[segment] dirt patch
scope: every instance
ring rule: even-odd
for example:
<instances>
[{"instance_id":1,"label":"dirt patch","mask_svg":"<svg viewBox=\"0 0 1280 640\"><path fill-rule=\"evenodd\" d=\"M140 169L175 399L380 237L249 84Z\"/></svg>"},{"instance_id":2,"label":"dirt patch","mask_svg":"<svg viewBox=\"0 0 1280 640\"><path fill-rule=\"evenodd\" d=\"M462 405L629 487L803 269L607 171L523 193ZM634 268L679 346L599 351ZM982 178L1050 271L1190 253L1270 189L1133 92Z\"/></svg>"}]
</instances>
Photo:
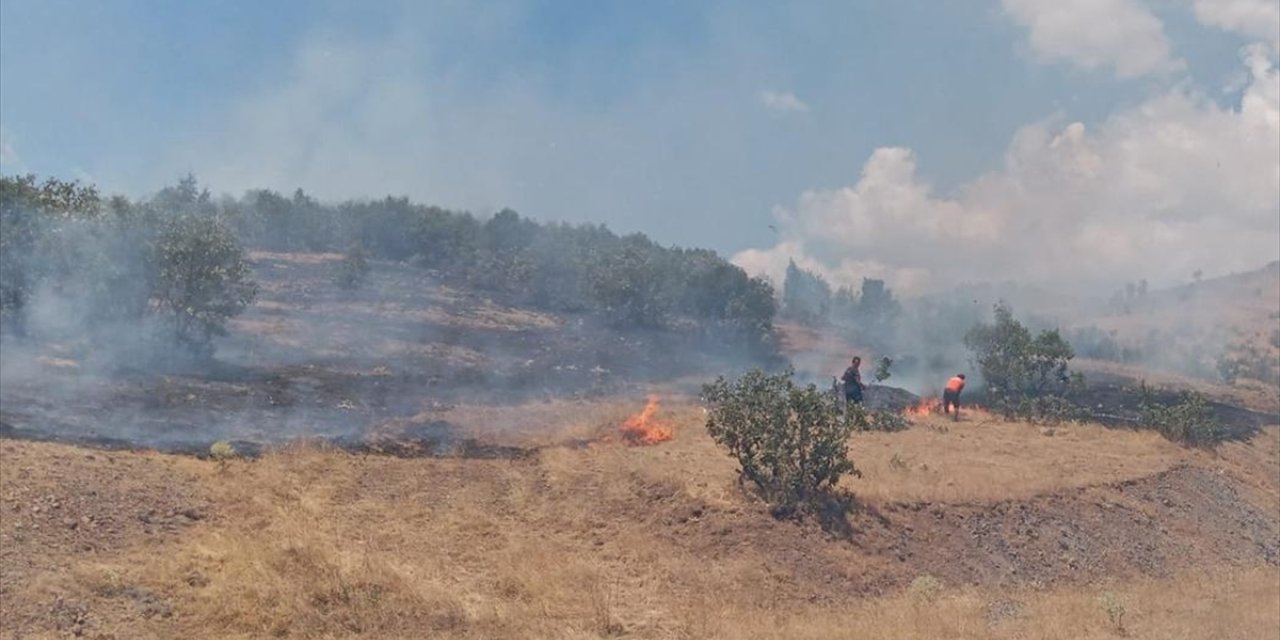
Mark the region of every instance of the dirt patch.
<instances>
[{"instance_id":1,"label":"dirt patch","mask_svg":"<svg viewBox=\"0 0 1280 640\"><path fill-rule=\"evenodd\" d=\"M1159 577L1193 566L1280 564L1280 516L1243 499L1230 476L1197 467L1179 467L1147 478L1051 494L1024 501L966 505L920 503L887 505L880 519L861 515L855 543L894 557L914 574L931 573L954 583L1010 585L1023 583L1046 584L1087 582L1106 576L1146 575Z\"/></svg>"},{"instance_id":2,"label":"dirt patch","mask_svg":"<svg viewBox=\"0 0 1280 640\"><path fill-rule=\"evenodd\" d=\"M87 606L51 595L47 602L16 597L36 576L65 570L69 566L176 539L189 528L216 515L207 496L201 491L198 474L187 468L181 459L6 440L0 443L0 603L0 629L20 628L19 620L53 617L60 628L70 632L87 624Z\"/></svg>"},{"instance_id":3,"label":"dirt patch","mask_svg":"<svg viewBox=\"0 0 1280 640\"><path fill-rule=\"evenodd\" d=\"M749 550L773 561L779 595L803 600L837 602L900 591L921 575L935 575L947 584L1005 588L1010 587L1087 584L1104 579L1149 577L1163 578L1198 566L1280 566L1280 515L1245 499L1232 476L1197 467L1184 466L1137 480L1052 493L1027 500L969 504L895 503L880 507L859 504L849 519L851 531L847 539L817 532L816 526L768 519L761 509L724 508L682 498L656 488L645 504L661 512L662 534L700 558L727 559Z\"/></svg>"}]
</instances>

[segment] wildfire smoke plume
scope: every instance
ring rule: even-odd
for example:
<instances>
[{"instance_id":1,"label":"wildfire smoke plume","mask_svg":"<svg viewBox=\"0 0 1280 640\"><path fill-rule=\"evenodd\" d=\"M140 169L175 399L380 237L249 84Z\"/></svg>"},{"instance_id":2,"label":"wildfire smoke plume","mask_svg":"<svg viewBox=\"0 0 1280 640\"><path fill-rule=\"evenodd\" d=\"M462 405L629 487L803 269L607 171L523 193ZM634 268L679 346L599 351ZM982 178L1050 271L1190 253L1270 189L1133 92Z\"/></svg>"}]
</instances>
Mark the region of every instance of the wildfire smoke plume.
<instances>
[{"instance_id":1,"label":"wildfire smoke plume","mask_svg":"<svg viewBox=\"0 0 1280 640\"><path fill-rule=\"evenodd\" d=\"M674 431L671 425L663 423L655 417L659 408L659 397L650 395L647 399L646 405L640 413L630 417L620 426L620 432L624 441L631 445L652 445L673 439Z\"/></svg>"}]
</instances>

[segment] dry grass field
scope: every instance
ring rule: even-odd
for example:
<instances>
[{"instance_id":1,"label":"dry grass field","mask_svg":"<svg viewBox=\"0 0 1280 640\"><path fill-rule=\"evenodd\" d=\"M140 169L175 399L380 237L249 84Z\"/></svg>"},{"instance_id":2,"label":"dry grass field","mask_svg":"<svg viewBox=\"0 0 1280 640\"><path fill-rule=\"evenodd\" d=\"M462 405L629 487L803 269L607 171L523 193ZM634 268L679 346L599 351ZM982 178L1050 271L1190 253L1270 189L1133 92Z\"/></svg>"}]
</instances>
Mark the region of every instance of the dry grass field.
<instances>
[{"instance_id":1,"label":"dry grass field","mask_svg":"<svg viewBox=\"0 0 1280 640\"><path fill-rule=\"evenodd\" d=\"M323 446L297 445L254 460L214 461L144 452L99 451L58 444L6 440L0 443L0 636L7 638L79 637L102 638L599 638L1161 638L1266 638L1280 635L1280 430L1270 427L1249 443L1230 443L1213 453L1183 449L1149 434L1079 425L1046 430L969 413L958 424L930 416L903 433L856 435L851 453L865 475L847 484L862 500L848 534L823 532L814 522L775 521L735 480L734 466L705 435L699 406L671 397L658 415L675 429L674 441L647 447L625 446L615 428L644 405L642 397L584 402L557 401L502 408L461 406L439 410L460 426L508 443L541 448L517 461L354 455Z\"/></svg>"}]
</instances>

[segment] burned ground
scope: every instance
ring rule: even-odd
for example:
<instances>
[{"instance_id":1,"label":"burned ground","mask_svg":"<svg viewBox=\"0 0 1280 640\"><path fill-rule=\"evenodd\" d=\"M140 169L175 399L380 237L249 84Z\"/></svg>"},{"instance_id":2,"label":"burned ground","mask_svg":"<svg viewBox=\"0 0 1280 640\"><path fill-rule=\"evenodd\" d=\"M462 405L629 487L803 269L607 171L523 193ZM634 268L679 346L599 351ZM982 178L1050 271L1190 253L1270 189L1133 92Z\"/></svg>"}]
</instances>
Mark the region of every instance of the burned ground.
<instances>
[{"instance_id":1,"label":"burned ground","mask_svg":"<svg viewBox=\"0 0 1280 640\"><path fill-rule=\"evenodd\" d=\"M190 363L143 354L100 354L76 344L6 345L4 385L0 390L0 428L7 436L52 439L118 447L132 445L169 451L202 451L218 440L239 442L243 451L302 437L324 438L353 447L382 438L387 426L402 423L423 411L460 402L505 405L552 397L589 397L641 389L654 382L739 368L752 361L681 332L650 330L616 331L596 317L542 313L507 306L486 297L432 283L428 271L382 262L362 290L344 291L332 282L340 255L258 253L253 256L263 292L258 302L236 322L213 362Z\"/></svg>"}]
</instances>

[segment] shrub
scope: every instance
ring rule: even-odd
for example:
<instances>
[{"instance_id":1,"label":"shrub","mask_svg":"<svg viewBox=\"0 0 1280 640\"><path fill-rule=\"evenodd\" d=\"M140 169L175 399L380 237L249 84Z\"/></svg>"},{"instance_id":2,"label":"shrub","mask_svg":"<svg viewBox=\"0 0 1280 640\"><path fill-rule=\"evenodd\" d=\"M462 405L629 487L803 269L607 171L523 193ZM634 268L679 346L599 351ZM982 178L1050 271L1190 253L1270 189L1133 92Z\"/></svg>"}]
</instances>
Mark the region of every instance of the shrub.
<instances>
[{"instance_id":1,"label":"shrub","mask_svg":"<svg viewBox=\"0 0 1280 640\"><path fill-rule=\"evenodd\" d=\"M1224 354L1217 359L1216 367L1223 382L1228 385L1234 385L1238 379L1243 366L1240 360L1227 354Z\"/></svg>"},{"instance_id":2,"label":"shrub","mask_svg":"<svg viewBox=\"0 0 1280 640\"><path fill-rule=\"evenodd\" d=\"M1119 636L1127 636L1127 631L1123 620L1127 610L1122 600L1113 592L1108 591L1101 594L1098 599L1099 606L1104 610L1113 629Z\"/></svg>"},{"instance_id":3,"label":"shrub","mask_svg":"<svg viewBox=\"0 0 1280 640\"><path fill-rule=\"evenodd\" d=\"M1084 422L1091 418L1090 412L1086 409L1061 396L1055 395L1047 395L1036 397L1023 397L1014 402L1008 402L1000 406L1002 414L1009 418L1021 420L1034 424L1056 425L1066 422Z\"/></svg>"},{"instance_id":4,"label":"shrub","mask_svg":"<svg viewBox=\"0 0 1280 640\"><path fill-rule=\"evenodd\" d=\"M847 418L842 418L835 398L811 385L799 387L792 381L793 372L789 370L777 375L769 375L757 369L732 382L722 377L703 387L703 398L709 405L707 428L712 438L738 460L742 477L753 482L778 515L808 507L816 510L830 494L842 476L859 473L848 456L847 443L852 432L865 419L859 408L852 407Z\"/></svg>"},{"instance_id":5,"label":"shrub","mask_svg":"<svg viewBox=\"0 0 1280 640\"><path fill-rule=\"evenodd\" d=\"M910 593L915 597L928 602L933 602L942 592L944 585L941 580L929 574L925 574L917 577L911 583L909 589Z\"/></svg>"},{"instance_id":6,"label":"shrub","mask_svg":"<svg viewBox=\"0 0 1280 640\"><path fill-rule=\"evenodd\" d=\"M366 280L370 271L370 267L366 258L362 243L356 242L351 245L340 264L336 280L339 287L348 290L358 289Z\"/></svg>"},{"instance_id":7,"label":"shrub","mask_svg":"<svg viewBox=\"0 0 1280 640\"><path fill-rule=\"evenodd\" d=\"M1275 355L1270 350L1245 341L1241 341L1231 345L1217 358L1216 365L1219 375L1225 384L1234 385L1242 379L1249 379L1273 385L1280 383L1280 366Z\"/></svg>"},{"instance_id":8,"label":"shrub","mask_svg":"<svg viewBox=\"0 0 1280 640\"><path fill-rule=\"evenodd\" d=\"M1194 446L1210 446L1222 441L1228 432L1215 420L1204 396L1200 393L1188 391L1181 393L1179 401L1172 404L1159 403L1143 382L1142 387L1141 420L1143 424L1154 428L1167 438L1174 441Z\"/></svg>"}]
</instances>

